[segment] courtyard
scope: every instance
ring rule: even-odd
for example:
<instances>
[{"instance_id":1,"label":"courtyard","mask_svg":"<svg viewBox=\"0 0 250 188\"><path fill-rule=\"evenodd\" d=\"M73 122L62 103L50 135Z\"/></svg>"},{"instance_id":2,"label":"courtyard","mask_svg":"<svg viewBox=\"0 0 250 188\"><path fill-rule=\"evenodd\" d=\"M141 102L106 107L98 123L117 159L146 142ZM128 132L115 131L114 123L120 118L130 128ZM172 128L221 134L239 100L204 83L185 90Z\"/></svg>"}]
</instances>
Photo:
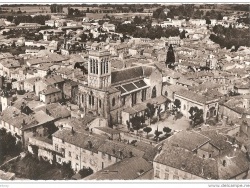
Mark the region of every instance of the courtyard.
<instances>
[{"instance_id":1,"label":"courtyard","mask_svg":"<svg viewBox=\"0 0 250 188\"><path fill-rule=\"evenodd\" d=\"M148 120L146 120L145 124L143 124L142 128L138 130L138 134L143 137L145 138L152 139L155 137L155 134L154 134L157 129L162 132L161 136L165 135L165 133L163 130L164 127L168 127L169 128L173 131L177 131L186 130L190 128L190 123L188 119L186 117L182 116L181 118L177 119L176 120L174 115L170 115L170 116L164 119L162 119L154 123L151 123L150 126ZM150 133L149 132L148 136L147 138L147 133L142 130L146 127L150 127L152 129ZM133 134L137 134L137 131L134 131Z\"/></svg>"}]
</instances>

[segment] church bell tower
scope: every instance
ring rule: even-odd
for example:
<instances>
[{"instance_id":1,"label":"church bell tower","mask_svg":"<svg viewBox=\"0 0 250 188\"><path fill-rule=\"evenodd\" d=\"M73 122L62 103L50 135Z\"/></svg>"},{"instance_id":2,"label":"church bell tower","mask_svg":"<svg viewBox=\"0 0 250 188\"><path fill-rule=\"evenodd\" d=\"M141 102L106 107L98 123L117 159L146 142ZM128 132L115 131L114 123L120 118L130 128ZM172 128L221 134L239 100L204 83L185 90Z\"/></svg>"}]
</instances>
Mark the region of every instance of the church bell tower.
<instances>
[{"instance_id":1,"label":"church bell tower","mask_svg":"<svg viewBox=\"0 0 250 188\"><path fill-rule=\"evenodd\" d=\"M108 51L104 49L97 49L89 51L88 71L88 85L92 87L101 89L103 88L110 87L111 83L111 65L109 59L110 55L109 51Z\"/></svg>"}]
</instances>

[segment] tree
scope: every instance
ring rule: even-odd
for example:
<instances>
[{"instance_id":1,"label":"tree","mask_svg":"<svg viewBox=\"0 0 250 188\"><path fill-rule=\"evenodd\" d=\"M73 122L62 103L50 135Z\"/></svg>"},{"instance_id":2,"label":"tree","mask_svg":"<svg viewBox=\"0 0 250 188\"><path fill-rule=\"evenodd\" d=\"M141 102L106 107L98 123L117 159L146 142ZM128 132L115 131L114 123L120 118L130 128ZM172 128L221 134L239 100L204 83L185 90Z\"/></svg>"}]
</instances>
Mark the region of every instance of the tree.
<instances>
[{"instance_id":1,"label":"tree","mask_svg":"<svg viewBox=\"0 0 250 188\"><path fill-rule=\"evenodd\" d=\"M154 116L156 108L155 110L155 108L153 104L149 103L147 103L147 108L145 112L145 114L149 119L149 126L150 124L151 118Z\"/></svg>"},{"instance_id":2,"label":"tree","mask_svg":"<svg viewBox=\"0 0 250 188\"><path fill-rule=\"evenodd\" d=\"M150 127L146 127L142 130L147 133L147 138L148 136L148 132L149 134L152 130L152 128Z\"/></svg>"},{"instance_id":3,"label":"tree","mask_svg":"<svg viewBox=\"0 0 250 188\"><path fill-rule=\"evenodd\" d=\"M169 68L173 68L174 66L175 60L175 56L172 44L171 43L168 49L166 61L166 66Z\"/></svg>"},{"instance_id":4,"label":"tree","mask_svg":"<svg viewBox=\"0 0 250 188\"><path fill-rule=\"evenodd\" d=\"M105 22L105 20L99 20L98 23L99 25L103 25Z\"/></svg>"},{"instance_id":5,"label":"tree","mask_svg":"<svg viewBox=\"0 0 250 188\"><path fill-rule=\"evenodd\" d=\"M217 20L222 20L223 18L223 16L220 11L217 16Z\"/></svg>"},{"instance_id":6,"label":"tree","mask_svg":"<svg viewBox=\"0 0 250 188\"><path fill-rule=\"evenodd\" d=\"M132 118L131 117L130 123L131 121L132 127L133 129L137 131L137 135L138 133L138 131L141 127L141 117L137 116L136 116Z\"/></svg>"},{"instance_id":7,"label":"tree","mask_svg":"<svg viewBox=\"0 0 250 188\"><path fill-rule=\"evenodd\" d=\"M12 45L10 46L14 48L16 47L16 46L15 42L13 41Z\"/></svg>"},{"instance_id":8,"label":"tree","mask_svg":"<svg viewBox=\"0 0 250 188\"><path fill-rule=\"evenodd\" d=\"M172 131L169 127L164 127L163 129L163 133L164 131L167 135L168 134Z\"/></svg>"},{"instance_id":9,"label":"tree","mask_svg":"<svg viewBox=\"0 0 250 188\"><path fill-rule=\"evenodd\" d=\"M180 39L182 39L186 38L185 33L186 35L186 31L184 29L180 34Z\"/></svg>"},{"instance_id":10,"label":"tree","mask_svg":"<svg viewBox=\"0 0 250 188\"><path fill-rule=\"evenodd\" d=\"M127 120L126 122L128 130L130 130L130 128L131 126L129 121Z\"/></svg>"},{"instance_id":11,"label":"tree","mask_svg":"<svg viewBox=\"0 0 250 188\"><path fill-rule=\"evenodd\" d=\"M178 112L181 107L181 103L179 99L175 99L174 103L173 104L173 112Z\"/></svg>"},{"instance_id":12,"label":"tree","mask_svg":"<svg viewBox=\"0 0 250 188\"><path fill-rule=\"evenodd\" d=\"M158 19L160 14L163 9L161 8L159 8L154 11L153 12L153 18L154 18Z\"/></svg>"},{"instance_id":13,"label":"tree","mask_svg":"<svg viewBox=\"0 0 250 188\"><path fill-rule=\"evenodd\" d=\"M211 24L211 20L208 18L204 19L206 20L206 24L209 25Z\"/></svg>"},{"instance_id":14,"label":"tree","mask_svg":"<svg viewBox=\"0 0 250 188\"><path fill-rule=\"evenodd\" d=\"M80 170L79 173L81 176L81 178L87 177L88 176L92 174L93 174L93 170L90 168L84 168Z\"/></svg>"},{"instance_id":15,"label":"tree","mask_svg":"<svg viewBox=\"0 0 250 188\"><path fill-rule=\"evenodd\" d=\"M158 106L157 110L158 122L161 117L161 113L162 111L161 106Z\"/></svg>"},{"instance_id":16,"label":"tree","mask_svg":"<svg viewBox=\"0 0 250 188\"><path fill-rule=\"evenodd\" d=\"M158 130L158 126L157 129L156 128L154 135L155 133L155 137L158 142L159 135L160 136L163 132Z\"/></svg>"},{"instance_id":17,"label":"tree","mask_svg":"<svg viewBox=\"0 0 250 188\"><path fill-rule=\"evenodd\" d=\"M68 178L72 177L74 173L73 169L71 167L71 162L65 163L67 162L63 162L61 168L63 175Z\"/></svg>"},{"instance_id":18,"label":"tree","mask_svg":"<svg viewBox=\"0 0 250 188\"><path fill-rule=\"evenodd\" d=\"M191 107L189 111L190 115L190 117L189 117L191 120L193 125L196 126L204 122L203 115L203 110L198 108L199 107L194 106L196 107Z\"/></svg>"},{"instance_id":19,"label":"tree","mask_svg":"<svg viewBox=\"0 0 250 188\"><path fill-rule=\"evenodd\" d=\"M164 20L167 18L166 13L165 15L164 11L161 11L159 15L159 19Z\"/></svg>"},{"instance_id":20,"label":"tree","mask_svg":"<svg viewBox=\"0 0 250 188\"><path fill-rule=\"evenodd\" d=\"M12 22L13 20L13 16L7 16L7 21Z\"/></svg>"},{"instance_id":21,"label":"tree","mask_svg":"<svg viewBox=\"0 0 250 188\"><path fill-rule=\"evenodd\" d=\"M135 16L134 21L135 24L141 24L142 22L142 21L141 17L137 16Z\"/></svg>"}]
</instances>

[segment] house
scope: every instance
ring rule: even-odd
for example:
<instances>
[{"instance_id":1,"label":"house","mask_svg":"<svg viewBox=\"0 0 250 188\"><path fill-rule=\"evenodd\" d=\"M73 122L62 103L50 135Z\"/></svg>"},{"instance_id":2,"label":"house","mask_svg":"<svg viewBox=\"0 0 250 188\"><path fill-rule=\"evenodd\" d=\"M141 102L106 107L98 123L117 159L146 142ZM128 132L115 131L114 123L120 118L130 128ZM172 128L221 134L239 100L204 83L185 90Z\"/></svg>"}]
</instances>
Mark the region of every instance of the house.
<instances>
[{"instance_id":1,"label":"house","mask_svg":"<svg viewBox=\"0 0 250 188\"><path fill-rule=\"evenodd\" d=\"M111 24L107 22L105 22L102 26L104 30L106 30L108 32L115 32L115 25L113 24Z\"/></svg>"},{"instance_id":2,"label":"house","mask_svg":"<svg viewBox=\"0 0 250 188\"><path fill-rule=\"evenodd\" d=\"M43 136L48 135L48 131L47 133L48 128L53 126L53 124L54 118L53 118L45 113L46 112L39 111L33 114L29 115L27 115L20 110L14 107L10 106L9 107L5 109L2 113L1 118L1 122L0 127L5 129L23 143L23 146L27 146L29 137L33 135L38 135Z\"/></svg>"},{"instance_id":3,"label":"house","mask_svg":"<svg viewBox=\"0 0 250 188\"><path fill-rule=\"evenodd\" d=\"M127 158L114 164L99 171L91 175L83 179L85 180L148 180L152 179L153 175L153 167L151 163L140 157L130 157L132 158Z\"/></svg>"},{"instance_id":4,"label":"house","mask_svg":"<svg viewBox=\"0 0 250 188\"><path fill-rule=\"evenodd\" d=\"M244 83L243 82L235 84L234 89L235 92L242 95L245 95L250 93L250 87L249 83Z\"/></svg>"},{"instance_id":5,"label":"house","mask_svg":"<svg viewBox=\"0 0 250 188\"><path fill-rule=\"evenodd\" d=\"M214 55L209 55L206 61L206 67L210 69L210 70L218 68L217 67L217 62L218 64L217 58L216 60Z\"/></svg>"},{"instance_id":6,"label":"house","mask_svg":"<svg viewBox=\"0 0 250 188\"><path fill-rule=\"evenodd\" d=\"M118 162L131 157L140 157L148 161L152 161L156 154L156 150L152 145L139 143L134 145L123 143L118 141L112 140L106 136L85 131L83 128L76 130L72 127L72 128L61 127L58 131L53 134L52 139L52 143L47 147L52 149L47 152L43 152L44 148L43 144L39 143L38 148L41 153L37 154L45 158L45 157L51 160L51 155L55 155L53 157L54 161L60 164L64 162L70 162L72 169L77 172L83 168L91 168L94 173ZM44 144L49 144L46 140Z\"/></svg>"},{"instance_id":7,"label":"house","mask_svg":"<svg viewBox=\"0 0 250 188\"><path fill-rule=\"evenodd\" d=\"M181 106L180 110L183 114L184 116L189 117L190 115L189 111L191 107L198 107L198 108L203 110L203 118L204 120L208 119L212 117L216 117L218 113L218 109L219 103L218 105L219 99L220 98L213 98L208 96L204 96L195 92L190 91L186 90L179 90L181 91L177 91L174 95L174 100L179 100L181 104Z\"/></svg>"},{"instance_id":8,"label":"house","mask_svg":"<svg viewBox=\"0 0 250 188\"><path fill-rule=\"evenodd\" d=\"M55 25L55 20L46 20L45 23L45 25L52 27L56 26Z\"/></svg>"},{"instance_id":9,"label":"house","mask_svg":"<svg viewBox=\"0 0 250 188\"><path fill-rule=\"evenodd\" d=\"M47 88L41 91L40 90L39 98L40 96L40 101L44 102L44 103L48 104L60 101L61 99L62 101L62 94L61 90L57 88L54 86L48 86Z\"/></svg>"},{"instance_id":10,"label":"house","mask_svg":"<svg viewBox=\"0 0 250 188\"><path fill-rule=\"evenodd\" d=\"M63 86L63 95L65 96L62 96L66 99L69 99L72 103L77 104L78 96L78 83L71 80L66 80L64 85Z\"/></svg>"},{"instance_id":11,"label":"house","mask_svg":"<svg viewBox=\"0 0 250 188\"><path fill-rule=\"evenodd\" d=\"M1 59L0 68L1 72L0 70L1 76L6 76L10 77L11 75L12 70L14 70L20 67L21 66L19 61L14 59L8 58L3 58L5 59Z\"/></svg>"},{"instance_id":12,"label":"house","mask_svg":"<svg viewBox=\"0 0 250 188\"><path fill-rule=\"evenodd\" d=\"M58 87L62 92L63 90L64 79L59 75L50 75L36 82L35 83L35 91L37 96L39 96L39 92L45 89L49 86L53 86Z\"/></svg>"},{"instance_id":13,"label":"house","mask_svg":"<svg viewBox=\"0 0 250 188\"><path fill-rule=\"evenodd\" d=\"M62 105L59 103L50 103L52 104L47 104L42 110L47 114L54 118L56 122L57 121L61 119L69 118L71 117L71 113L67 108L66 106Z\"/></svg>"},{"instance_id":14,"label":"house","mask_svg":"<svg viewBox=\"0 0 250 188\"><path fill-rule=\"evenodd\" d=\"M104 135L111 139L112 140L120 140L121 138L120 131L112 129L108 127L102 127L98 126L100 127L94 127L92 128L92 132L96 134Z\"/></svg>"},{"instance_id":15,"label":"house","mask_svg":"<svg viewBox=\"0 0 250 188\"><path fill-rule=\"evenodd\" d=\"M236 96L231 98L224 102L221 102L219 109L219 117L226 120L227 123L233 122L235 120L245 117L249 118L250 117L249 104L249 95L246 95L242 96Z\"/></svg>"},{"instance_id":16,"label":"house","mask_svg":"<svg viewBox=\"0 0 250 188\"><path fill-rule=\"evenodd\" d=\"M36 67L37 73L37 75L42 78L46 76L51 69L51 68L53 64L51 63L42 63L44 64L40 64Z\"/></svg>"},{"instance_id":17,"label":"house","mask_svg":"<svg viewBox=\"0 0 250 188\"><path fill-rule=\"evenodd\" d=\"M27 92L35 92L35 82L39 81L40 79L41 81L41 77L32 77L34 78L30 78L23 80L23 90L25 90Z\"/></svg>"},{"instance_id":18,"label":"house","mask_svg":"<svg viewBox=\"0 0 250 188\"><path fill-rule=\"evenodd\" d=\"M233 180L244 179L247 177L249 168L248 160L245 154L231 143L227 141L227 137L214 130L210 131L203 131L199 132L189 131L182 131L174 135L164 142L162 146L162 150L160 152L155 158L153 163L154 169L154 179L177 180L202 180L206 179L223 180L235 179Z\"/></svg>"}]
</instances>

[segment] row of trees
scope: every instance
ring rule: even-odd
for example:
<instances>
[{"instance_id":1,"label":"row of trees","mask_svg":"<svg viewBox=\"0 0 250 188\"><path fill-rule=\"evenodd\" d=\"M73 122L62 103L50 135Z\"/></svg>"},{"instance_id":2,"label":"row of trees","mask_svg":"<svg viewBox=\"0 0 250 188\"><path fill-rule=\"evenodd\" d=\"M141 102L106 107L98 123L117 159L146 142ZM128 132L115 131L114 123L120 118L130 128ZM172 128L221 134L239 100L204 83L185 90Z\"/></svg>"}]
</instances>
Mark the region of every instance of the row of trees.
<instances>
[{"instance_id":1,"label":"row of trees","mask_svg":"<svg viewBox=\"0 0 250 188\"><path fill-rule=\"evenodd\" d=\"M233 46L245 46L249 47L250 45L250 37L249 30L247 29L241 29L232 27L232 25L231 25L227 28L223 26L219 25L217 25L213 27L213 32L216 34L212 34L210 35L210 39L214 42L218 44L223 48L225 47L229 49L230 48Z\"/></svg>"},{"instance_id":2,"label":"row of trees","mask_svg":"<svg viewBox=\"0 0 250 188\"><path fill-rule=\"evenodd\" d=\"M153 11L153 18L157 19L164 20L167 18L172 18L172 19L176 16L180 18L178 19L191 19L189 18L196 19L203 19L207 18L214 19L222 20L223 18L222 12L213 10L204 12L203 10L198 10L200 9L195 8L193 4L184 4L184 5L168 7L168 11L164 12L165 8L165 6L164 6Z\"/></svg>"},{"instance_id":3,"label":"row of trees","mask_svg":"<svg viewBox=\"0 0 250 188\"><path fill-rule=\"evenodd\" d=\"M167 7L164 6L153 11L153 18L157 19L164 20L167 18L172 18L172 19L176 16L180 18L178 19L187 19L191 18L200 19L204 17L204 11L197 9L196 11L193 4L182 4L184 5L174 6L168 6L167 9L169 10L165 11L165 8Z\"/></svg>"},{"instance_id":4,"label":"row of trees","mask_svg":"<svg viewBox=\"0 0 250 188\"><path fill-rule=\"evenodd\" d=\"M150 122L153 117L157 111L158 120L161 116L161 110L160 108L156 108L153 104L148 103L147 106L147 108L145 112L145 116L148 118L149 122L148 126L145 127L145 117L141 116L135 116L128 121L127 122L127 126L128 130L133 129L133 131L136 130L138 135L138 131L143 128L143 131L147 134L147 138L150 132L152 132L152 128L150 126ZM189 115L190 113L189 119L192 121L190 122L193 127L197 126L203 123L204 121L203 117L204 113L203 110L195 106L194 106L189 109ZM177 116L182 113L180 112L181 106L181 101L178 99L176 99L173 104L172 113L173 114L175 115L176 119L178 119ZM165 132L167 137L170 136L171 130L169 127L164 127L163 130L163 132L158 130L158 128L156 129L154 133L155 135L154 139L158 140L159 136Z\"/></svg>"},{"instance_id":5,"label":"row of trees","mask_svg":"<svg viewBox=\"0 0 250 188\"><path fill-rule=\"evenodd\" d=\"M137 27L136 24L118 24L116 30L118 33L122 33L126 35L130 35L134 37L138 37L154 39L163 37L178 36L180 35L179 29L177 27L173 27L163 28L161 26L151 27L151 25L149 25L145 27Z\"/></svg>"},{"instance_id":6,"label":"row of trees","mask_svg":"<svg viewBox=\"0 0 250 188\"><path fill-rule=\"evenodd\" d=\"M86 16L86 13L84 11L80 11L80 10L76 8L76 9L68 7L68 16L74 16L78 17L81 16Z\"/></svg>"},{"instance_id":7,"label":"row of trees","mask_svg":"<svg viewBox=\"0 0 250 188\"><path fill-rule=\"evenodd\" d=\"M52 13L62 13L63 11L63 5L55 4L54 4L50 5L51 14Z\"/></svg>"},{"instance_id":8,"label":"row of trees","mask_svg":"<svg viewBox=\"0 0 250 188\"><path fill-rule=\"evenodd\" d=\"M50 20L52 18L48 15L37 15L33 17L29 15L16 15L18 16L13 17L15 16L7 16L7 21L13 22L17 25L19 25L21 23L37 23L43 25L44 25L46 20Z\"/></svg>"}]
</instances>

